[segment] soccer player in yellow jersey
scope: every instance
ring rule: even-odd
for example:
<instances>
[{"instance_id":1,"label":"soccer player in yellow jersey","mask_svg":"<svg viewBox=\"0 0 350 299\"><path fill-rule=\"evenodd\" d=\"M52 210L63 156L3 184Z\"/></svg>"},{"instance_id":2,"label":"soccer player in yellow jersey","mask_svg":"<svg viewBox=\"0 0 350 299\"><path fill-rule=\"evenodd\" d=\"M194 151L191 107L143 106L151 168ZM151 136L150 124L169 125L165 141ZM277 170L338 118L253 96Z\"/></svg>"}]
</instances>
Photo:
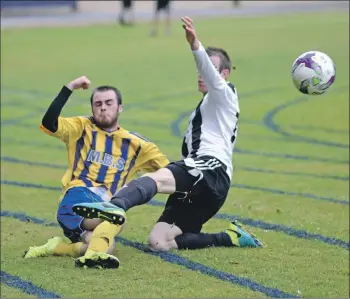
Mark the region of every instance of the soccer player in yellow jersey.
<instances>
[{"instance_id":1,"label":"soccer player in yellow jersey","mask_svg":"<svg viewBox=\"0 0 350 299\"><path fill-rule=\"evenodd\" d=\"M61 196L57 213L57 219L66 237L73 243L67 244L59 237L52 238L44 246L32 247L25 254L24 258L53 255L68 255L77 257L75 264L79 267L116 268L120 265L118 258L112 255L114 248L114 236L120 232L125 220L123 214L112 224L99 218L91 219L84 218L74 213L71 207L75 204L85 202L100 202L109 201L116 191L132 179L138 171L155 171L167 165L169 161L160 151L157 146L139 134L128 131L119 126L118 121L119 116L123 109L122 102L122 96L117 88L110 86L101 86L94 89L91 96L92 117L72 117L66 118L60 116L61 110L74 90L81 89L89 89L91 82L84 76L74 80L63 87L48 109L43 118L41 128L44 132L63 141L66 145L68 156L68 168L62 179L63 192Z\"/></svg>"}]
</instances>

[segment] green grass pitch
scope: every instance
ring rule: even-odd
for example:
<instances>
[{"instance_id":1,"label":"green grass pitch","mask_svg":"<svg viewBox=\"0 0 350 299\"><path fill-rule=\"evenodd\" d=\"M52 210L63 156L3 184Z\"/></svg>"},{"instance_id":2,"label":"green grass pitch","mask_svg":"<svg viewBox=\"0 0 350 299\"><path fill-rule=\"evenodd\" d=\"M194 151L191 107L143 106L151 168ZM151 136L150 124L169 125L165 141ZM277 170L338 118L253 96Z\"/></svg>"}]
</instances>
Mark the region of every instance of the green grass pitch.
<instances>
[{"instance_id":1,"label":"green grass pitch","mask_svg":"<svg viewBox=\"0 0 350 299\"><path fill-rule=\"evenodd\" d=\"M229 215L235 215L245 221L253 232L267 244L267 248L255 250L228 248L175 252L165 256L152 256L133 246L147 241L147 236L162 210L161 205L147 205L130 210L127 226L122 235L124 242L118 243L116 253L121 261L120 269L113 271L83 270L74 268L74 259L62 257L22 260L22 254L29 246L44 244L49 237L63 234L58 227L27 221L15 212L54 223L59 191L45 188L29 188L25 183L59 188L66 163L66 152L60 142L44 134L38 129L44 112L62 86L75 77L86 74L94 85L114 84L123 92L125 109L119 121L123 127L140 133L155 141L170 159L178 159L180 155L181 137L185 130L188 114L202 97L196 90L196 68L179 21L175 21L173 36L152 39L148 35L148 25L123 30L115 25L102 26L6 30L2 32L1 71L1 210L1 270L16 277L21 282L26 281L63 297L117 297L121 298L190 297L267 297L273 289L290 295L306 297L349 297L349 17L347 13L330 12L248 18L227 18L200 20L196 22L198 36L205 46L212 45L227 49L237 70L232 73L230 80L237 88L240 96L241 120L234 158L235 170L231 190L219 217L211 220L203 227L206 232L221 231L227 227ZM338 70L335 83L326 95L309 97L301 95L294 87L290 77L291 64L298 55L312 49L326 52L335 62ZM62 112L66 116L90 114L89 91L76 91ZM33 297L4 282L1 286L1 297ZM217 273L228 273L239 280L225 280ZM159 195L158 202L162 203L167 199ZM194 265L200 265L200 270L193 270ZM178 263L168 262L172 256ZM306 231L309 239L301 236Z\"/></svg>"}]
</instances>

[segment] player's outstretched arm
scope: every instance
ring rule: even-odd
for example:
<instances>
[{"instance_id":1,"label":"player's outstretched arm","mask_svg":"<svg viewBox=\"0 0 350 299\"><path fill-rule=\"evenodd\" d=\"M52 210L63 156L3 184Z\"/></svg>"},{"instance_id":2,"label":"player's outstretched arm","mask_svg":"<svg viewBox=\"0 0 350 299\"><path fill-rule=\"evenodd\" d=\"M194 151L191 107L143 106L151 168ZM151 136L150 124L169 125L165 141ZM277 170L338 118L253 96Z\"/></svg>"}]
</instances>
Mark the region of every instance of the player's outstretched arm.
<instances>
[{"instance_id":1,"label":"player's outstretched arm","mask_svg":"<svg viewBox=\"0 0 350 299\"><path fill-rule=\"evenodd\" d=\"M209 91L212 90L224 89L227 85L225 81L221 76L218 71L215 67L207 54L205 49L197 37L193 22L189 17L185 17L181 19L183 23L183 27L185 31L186 35L186 39L190 46L194 55L197 67L199 73L203 79Z\"/></svg>"},{"instance_id":2,"label":"player's outstretched arm","mask_svg":"<svg viewBox=\"0 0 350 299\"><path fill-rule=\"evenodd\" d=\"M54 134L58 129L58 118L62 110L73 90L83 88L81 89L86 89L90 87L90 82L88 78L83 76L72 81L63 87L59 93L49 107L44 116L42 120L42 125L48 130Z\"/></svg>"}]
</instances>

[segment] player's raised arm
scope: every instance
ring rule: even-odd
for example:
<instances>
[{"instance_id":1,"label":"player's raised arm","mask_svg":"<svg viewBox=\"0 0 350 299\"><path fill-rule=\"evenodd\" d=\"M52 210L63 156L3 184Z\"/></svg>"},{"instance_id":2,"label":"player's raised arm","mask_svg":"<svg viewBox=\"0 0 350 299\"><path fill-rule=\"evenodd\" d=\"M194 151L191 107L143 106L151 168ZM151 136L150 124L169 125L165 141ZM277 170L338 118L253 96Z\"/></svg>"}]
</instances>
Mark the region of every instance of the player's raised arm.
<instances>
[{"instance_id":1,"label":"player's raised arm","mask_svg":"<svg viewBox=\"0 0 350 299\"><path fill-rule=\"evenodd\" d=\"M42 120L42 126L47 130L54 133L58 130L58 119L63 108L71 94L73 90L83 88L81 89L86 89L90 87L90 82L88 78L83 76L72 81L63 87L57 96L51 104L45 114Z\"/></svg>"},{"instance_id":2,"label":"player's raised arm","mask_svg":"<svg viewBox=\"0 0 350 299\"><path fill-rule=\"evenodd\" d=\"M181 19L183 23L183 27L186 34L186 38L192 50L196 63L200 78L203 80L209 92L211 90L217 90L225 88L227 85L225 79L221 76L219 66L213 64L206 51L197 37L193 22L189 17L185 17ZM223 70L227 72L226 77L229 73L229 70Z\"/></svg>"}]
</instances>

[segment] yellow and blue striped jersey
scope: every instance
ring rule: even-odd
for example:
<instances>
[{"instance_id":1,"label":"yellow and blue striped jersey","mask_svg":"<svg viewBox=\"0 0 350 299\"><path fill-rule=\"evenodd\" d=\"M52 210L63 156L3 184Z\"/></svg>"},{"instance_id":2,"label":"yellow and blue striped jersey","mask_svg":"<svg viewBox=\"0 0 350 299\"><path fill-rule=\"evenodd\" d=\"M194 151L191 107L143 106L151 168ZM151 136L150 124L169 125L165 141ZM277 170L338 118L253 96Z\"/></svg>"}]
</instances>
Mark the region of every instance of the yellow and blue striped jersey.
<instances>
[{"instance_id":1,"label":"yellow and blue striped jersey","mask_svg":"<svg viewBox=\"0 0 350 299\"><path fill-rule=\"evenodd\" d=\"M135 174L140 171L152 172L166 166L169 162L165 155L161 153L156 145L140 135L126 130L120 127L117 131L109 133L97 127L89 117L70 117L70 118L58 117L58 130L54 133L41 126L41 128L44 132L61 140L66 144L68 155L68 168L62 179L63 194L70 188L79 186L90 187L98 187L103 186L107 189L110 196L125 184L134 178Z\"/></svg>"}]
</instances>

